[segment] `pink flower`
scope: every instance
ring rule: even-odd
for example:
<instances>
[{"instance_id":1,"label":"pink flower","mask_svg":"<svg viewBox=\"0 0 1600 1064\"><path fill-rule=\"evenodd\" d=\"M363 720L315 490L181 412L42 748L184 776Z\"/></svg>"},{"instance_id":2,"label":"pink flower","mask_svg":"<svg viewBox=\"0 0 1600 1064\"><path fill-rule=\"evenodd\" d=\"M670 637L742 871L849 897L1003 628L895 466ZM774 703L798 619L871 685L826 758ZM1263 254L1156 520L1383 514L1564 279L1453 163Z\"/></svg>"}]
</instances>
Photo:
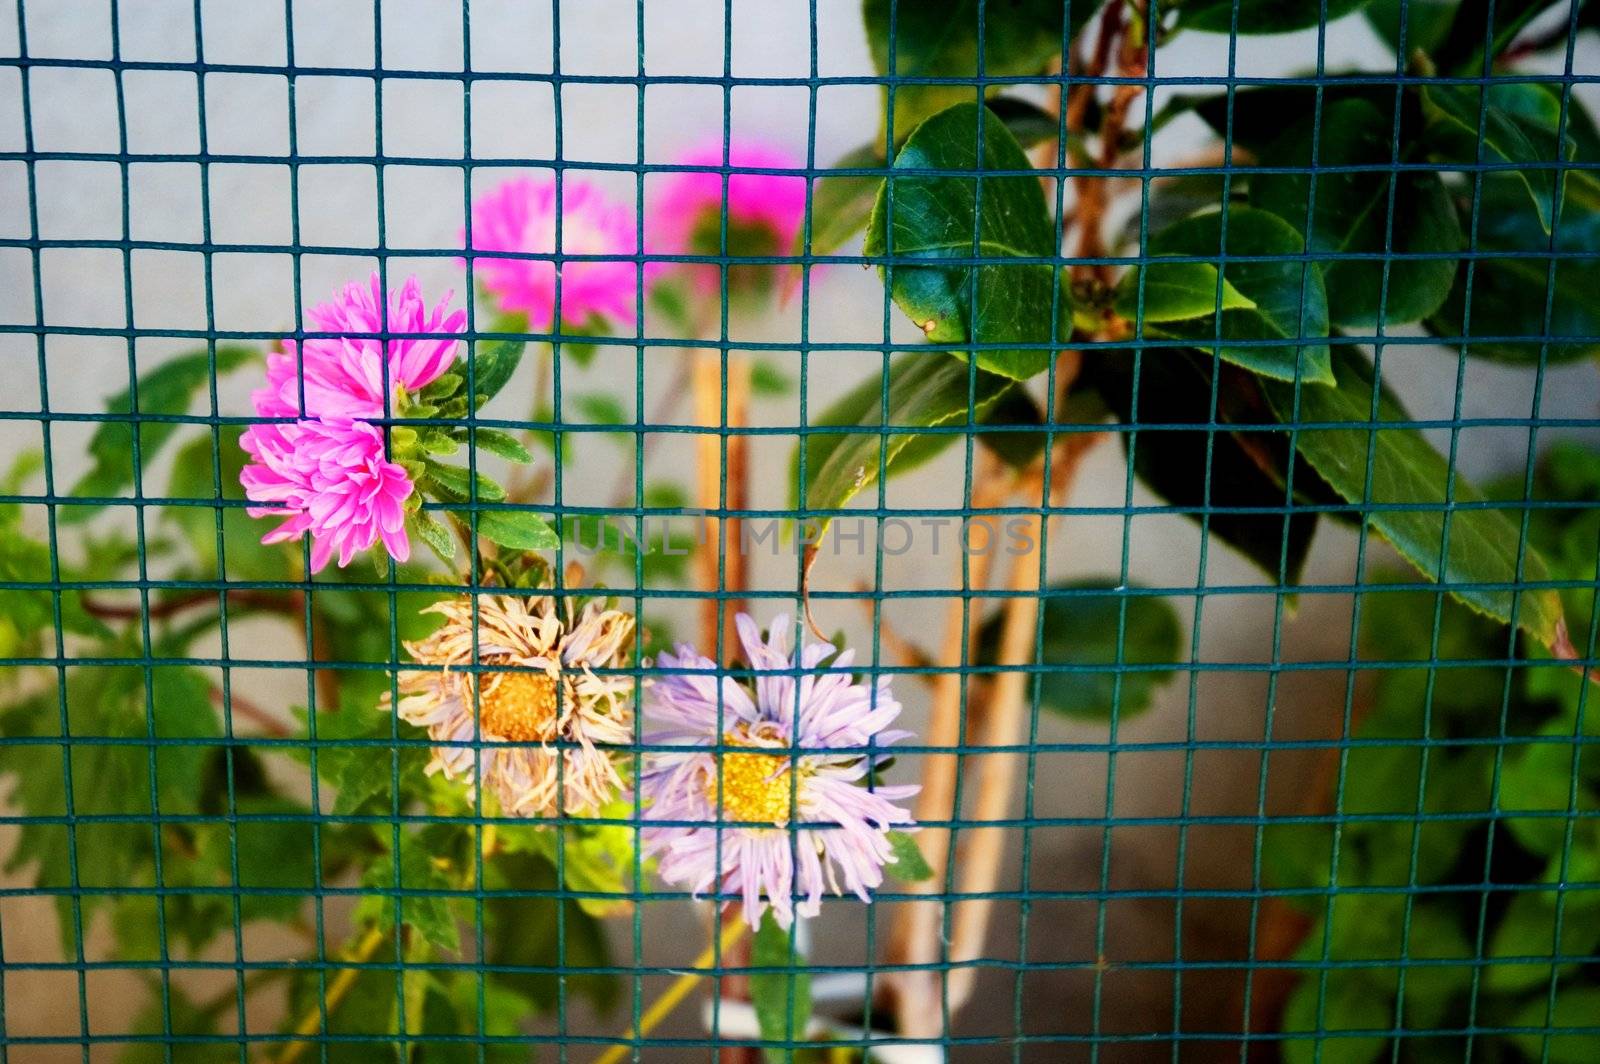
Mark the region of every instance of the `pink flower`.
<instances>
[{"instance_id":1,"label":"pink flower","mask_svg":"<svg viewBox=\"0 0 1600 1064\"><path fill-rule=\"evenodd\" d=\"M385 301L378 273L372 275L369 286L350 283L330 301L307 311L307 331L340 334L329 338L282 342L286 352L267 357L267 386L251 394L257 413L265 417L375 418L385 416L386 379L391 406L400 389L414 392L441 376L454 362L460 341L446 335L465 330L466 311L447 312L450 294L429 312L423 300L418 279L413 275ZM435 334L429 338L410 337L381 340L382 333ZM303 380L304 408L300 405Z\"/></svg>"},{"instance_id":2,"label":"pink flower","mask_svg":"<svg viewBox=\"0 0 1600 1064\"><path fill-rule=\"evenodd\" d=\"M387 460L382 433L364 421L334 420L303 420L288 424L257 424L241 435L241 446L254 460L240 472L247 498L262 505L247 510L254 517L283 516L288 519L263 537L264 544L295 539L309 533L312 538L311 564L313 572L322 570L337 549L340 568L380 539L391 556L402 563L410 556L403 504L414 488L403 467Z\"/></svg>"},{"instance_id":3,"label":"pink flower","mask_svg":"<svg viewBox=\"0 0 1600 1064\"><path fill-rule=\"evenodd\" d=\"M563 179L560 210L562 255L628 256L620 261L566 261L561 266L560 316L563 321L582 326L594 316L632 324L637 285L635 218L627 206L610 200L597 186L570 178ZM557 209L554 176L512 179L476 199L472 206L472 247L478 250L550 255L555 253ZM476 259L474 273L496 297L503 312L526 312L530 330L550 329L556 318L556 263L542 259L484 257Z\"/></svg>"},{"instance_id":4,"label":"pink flower","mask_svg":"<svg viewBox=\"0 0 1600 1064\"><path fill-rule=\"evenodd\" d=\"M917 792L916 786L883 786L869 780L890 756L889 746L910 733L888 728L901 711L885 678L857 684L849 673L854 654L825 643L789 647L790 618L775 617L764 640L753 619L741 613L736 620L740 642L755 678L749 686L724 675L690 645L658 656L659 677L646 692L646 719L659 730L646 737L651 745L671 748L647 755L639 786L645 799L644 852L659 857L660 877L700 895L711 890L740 897L749 926L756 928L769 904L779 925L789 928L796 915L817 916L823 893L849 891L868 903L894 853L887 835L892 825L912 826L911 814L894 803Z\"/></svg>"},{"instance_id":5,"label":"pink flower","mask_svg":"<svg viewBox=\"0 0 1600 1064\"><path fill-rule=\"evenodd\" d=\"M805 217L807 189L805 177L733 172L727 179L727 248L730 255L791 255ZM647 249L651 255L720 255L724 177L719 173L704 170L670 174L655 190L646 220ZM758 141L738 140L729 143L726 165L731 169L798 169L801 164L784 150ZM721 140L699 144L676 160L683 166L722 167L724 162ZM714 290L719 286L720 272L714 265L653 264L652 272L679 269L689 271L697 288ZM739 269L730 270L730 280L735 280ZM768 272L770 267L753 267Z\"/></svg>"}]
</instances>

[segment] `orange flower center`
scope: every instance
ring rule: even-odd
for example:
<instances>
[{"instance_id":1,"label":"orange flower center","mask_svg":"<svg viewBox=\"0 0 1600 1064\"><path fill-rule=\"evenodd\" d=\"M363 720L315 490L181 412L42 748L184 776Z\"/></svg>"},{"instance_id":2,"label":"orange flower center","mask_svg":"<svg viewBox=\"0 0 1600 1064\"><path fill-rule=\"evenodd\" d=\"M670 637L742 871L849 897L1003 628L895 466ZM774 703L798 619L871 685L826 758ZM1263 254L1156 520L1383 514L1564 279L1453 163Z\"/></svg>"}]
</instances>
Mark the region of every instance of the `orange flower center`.
<instances>
[{"instance_id":1,"label":"orange flower center","mask_svg":"<svg viewBox=\"0 0 1600 1064\"><path fill-rule=\"evenodd\" d=\"M520 742L544 741L554 737L558 709L557 680L548 674L529 671L489 674L490 680L483 685L479 698L479 720L483 731L508 740Z\"/></svg>"},{"instance_id":2,"label":"orange flower center","mask_svg":"<svg viewBox=\"0 0 1600 1064\"><path fill-rule=\"evenodd\" d=\"M791 810L791 781L787 770L792 766L792 759L784 750L773 754L770 747L723 751L720 755L723 818L734 822L784 824L789 821ZM707 781L707 793L714 805L718 796L718 779L713 774ZM727 746L746 747L751 745L731 736L723 736Z\"/></svg>"}]
</instances>

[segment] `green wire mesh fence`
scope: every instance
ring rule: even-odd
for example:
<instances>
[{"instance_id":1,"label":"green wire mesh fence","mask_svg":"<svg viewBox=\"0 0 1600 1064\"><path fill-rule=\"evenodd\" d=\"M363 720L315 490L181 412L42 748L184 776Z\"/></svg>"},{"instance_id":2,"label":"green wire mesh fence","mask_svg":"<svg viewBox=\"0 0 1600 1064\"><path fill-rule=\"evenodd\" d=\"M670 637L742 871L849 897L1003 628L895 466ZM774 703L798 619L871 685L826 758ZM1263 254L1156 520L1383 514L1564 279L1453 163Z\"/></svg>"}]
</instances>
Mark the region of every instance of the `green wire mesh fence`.
<instances>
[{"instance_id":1,"label":"green wire mesh fence","mask_svg":"<svg viewBox=\"0 0 1600 1064\"><path fill-rule=\"evenodd\" d=\"M727 0L696 2L20 0L0 25L0 430L7 466L0 492L0 1062L499 1060L1586 1062L1600 1059L1600 765L1591 754L1600 518L1600 139L1595 7L1577 0Z\"/></svg>"}]
</instances>

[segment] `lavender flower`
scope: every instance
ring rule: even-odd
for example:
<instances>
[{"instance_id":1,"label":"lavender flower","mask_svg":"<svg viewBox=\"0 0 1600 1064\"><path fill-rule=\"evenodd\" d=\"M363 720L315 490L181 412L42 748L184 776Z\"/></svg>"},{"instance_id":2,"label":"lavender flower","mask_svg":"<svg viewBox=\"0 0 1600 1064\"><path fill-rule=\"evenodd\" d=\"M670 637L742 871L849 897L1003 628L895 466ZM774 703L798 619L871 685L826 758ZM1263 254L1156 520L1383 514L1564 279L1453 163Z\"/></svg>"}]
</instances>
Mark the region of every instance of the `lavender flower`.
<instances>
[{"instance_id":1,"label":"lavender flower","mask_svg":"<svg viewBox=\"0 0 1600 1064\"><path fill-rule=\"evenodd\" d=\"M893 858L888 828L913 823L909 813L893 803L915 793L918 787L863 785L889 754L882 749L910 733L887 729L901 711L884 677L875 684L855 683L847 670L853 652L841 651L826 672L812 672L837 649L829 643L804 643L795 655L788 650L789 617L775 617L765 641L751 617L739 615L738 632L749 666L757 675L752 690L729 677L715 677L716 665L687 644L657 658L661 674L646 693L646 717L657 729L647 741L681 748L649 755L641 776L645 821L673 822L643 829L645 852L659 857L662 878L700 894L718 887L742 896L745 919L755 928L769 903L780 926L792 926L795 915L816 916L824 890L841 895L841 885L867 903L883 879L882 866ZM794 823L824 825L795 830Z\"/></svg>"}]
</instances>

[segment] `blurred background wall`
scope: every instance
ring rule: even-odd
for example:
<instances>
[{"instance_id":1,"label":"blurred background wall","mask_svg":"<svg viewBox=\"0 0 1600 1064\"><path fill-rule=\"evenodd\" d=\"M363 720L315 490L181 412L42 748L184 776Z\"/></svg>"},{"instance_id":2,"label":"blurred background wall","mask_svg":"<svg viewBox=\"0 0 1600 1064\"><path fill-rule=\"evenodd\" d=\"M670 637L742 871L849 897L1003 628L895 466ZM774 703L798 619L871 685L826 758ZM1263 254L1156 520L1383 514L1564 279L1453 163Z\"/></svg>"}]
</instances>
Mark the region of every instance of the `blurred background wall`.
<instances>
[{"instance_id":1,"label":"blurred background wall","mask_svg":"<svg viewBox=\"0 0 1600 1064\"><path fill-rule=\"evenodd\" d=\"M158 157L126 168L108 160L37 163L37 237L92 242L135 240L251 247L231 254L135 249L128 277L113 245L43 250L37 278L23 241L34 235L23 162L0 162L0 323L29 324L60 325L142 329L292 329L297 298L309 306L376 267L372 256L270 250L272 245L388 250L390 277L419 273L429 291L467 291L462 265L448 257L407 257L407 250L456 247L467 197L513 172L501 166L476 167L464 188L464 146L474 162L553 158L631 202L638 188L631 172L583 171L584 163L638 163L661 163L722 130L772 141L821 167L879 134L879 95L875 86L824 86L814 97L806 86L649 85L567 84L453 79L297 76L292 96L284 76L127 70L118 82L108 69L35 68L31 76L33 139L38 150L117 153L124 121L128 150ZM1222 669L1179 675L1149 712L1119 726L1117 748L1036 756L1030 812L1054 823L1033 829L1025 876L1018 833L1003 888L1067 892L1069 899L1032 902L1000 905L986 956L1082 964L1027 973L987 966L957 1035L1011 1034L1019 1000L1025 1033L1236 1030L1240 972L1196 970L1183 975L1180 1013L1172 971L1119 969L1129 961L1246 959L1249 900L1173 897L1173 889L1249 888L1253 826L1142 824L1140 818L1255 815L1263 769L1269 811L1301 808L1315 753L1181 748L1182 740L1263 740L1270 674ZM381 0L381 32L375 32L374 0L124 0L120 12L121 58L268 66L321 67L449 72L476 71L551 73L573 74L638 75L676 75L801 77L818 76L872 74L857 0L651 0L473 0L468 20L457 2ZM1260 582L1258 574L1218 542L1201 558L1199 528L1179 516L1124 518L1125 462L1112 440L1093 453L1068 504L1107 512L1064 519L1049 538L1052 575L1118 575L1126 536L1131 581L1207 591ZM1421 418L1450 418L1460 383L1463 416L1593 416L1598 406L1592 365L1550 370L1536 411L1533 377L1424 346L1389 350L1383 372ZM1350 679L1350 597L1304 593L1285 619L1279 659L1328 665L1278 676L1271 738L1335 735ZM808 338L862 347L807 355L810 411L880 370L884 295L875 273L840 265L813 274ZM1177 598L1199 663L1271 662L1275 597L1218 593ZM96 411L128 382L127 338L46 334L48 405L55 412ZM26 7L28 50L33 57L109 59L113 25L106 0L31 0ZM0 456L40 444L41 389L35 335L0 333ZM7 973L4 1010L12 1034L78 1032L76 976ZM605 347L591 368L562 367L567 392L611 385L631 404L639 367L650 405L670 380L667 350ZM36 898L0 898L5 959L58 957L53 906ZM964 493L962 448L951 448L936 462L888 485L887 505L960 506ZM1318 33L1238 40L1234 72L1259 77L1312 69ZM1470 428L1459 439L1460 466L1474 478L1523 467L1526 431ZM864 964L867 909L831 904L816 927L815 956L823 963ZM564 477L564 502L597 506L619 471L619 448L597 442L578 449ZM144 991L129 973L95 972L88 981L91 1031L124 1030ZM1224 75L1230 68L1226 37L1186 34L1158 54L1155 75ZM796 345L768 359L798 378L801 324L797 302L757 320L734 318L731 339ZM755 447L754 508L786 508L791 437L759 436ZM644 964L686 964L682 907L651 903L643 914ZM1328 28L1325 67L1383 69L1387 54L1358 17ZM1324 521L1305 581L1346 585L1355 578L1356 535ZM882 559L884 588L950 587L955 573L920 550ZM0 152L24 150L20 79L16 65L0 67ZM84 470L88 426L60 421L51 427L57 484L68 485ZM692 447L682 436L647 439L647 467L693 484ZM931 649L937 644L927 600L886 601L886 623ZM304 675L288 672L235 677L266 705L304 701ZM845 590L874 580L872 556L826 559L817 586ZM1104 744L1106 728L1045 715L1038 732L1044 742ZM867 613L838 599L821 605L822 623L870 647ZM757 557L754 586L793 590L794 558ZM796 426L800 412L795 396L756 401L756 423ZM1101 1060L1173 1059L1160 1038L1103 1048ZM299 653L288 632L243 621L233 639ZM141 337L134 350L141 372L194 342ZM203 151L223 156L319 156L327 162L161 162ZM896 686L915 730L926 716L927 691L906 678ZM1023 1060L1086 1059L1083 1044L1027 1047ZM1184 1060L1237 1059L1236 1045L1185 1042ZM220 396L221 413L245 413L249 383L236 375ZM0 11L0 56L19 53L17 15ZM78 1046L11 1054L17 1061L79 1060ZM1013 1060L1009 1046L958 1049L955 1060ZM248 956L289 956L294 944L246 938ZM571 1030L613 1030L626 1024L620 1019L572 1015ZM1176 124L1155 164L1182 156L1185 135ZM498 417L520 417L514 387L495 401ZM669 1033L694 1034L700 1017L683 1008ZM616 925L616 957L632 957L630 925ZM1103 903L1070 895L1105 888L1130 895ZM893 313L895 341L916 340L912 325ZM430 164L371 166L375 152ZM1111 815L1133 819L1106 832L1095 820ZM1591 37L1578 46L1583 63L1596 62ZM1105 980L1096 1019L1094 963ZM1136 487L1135 505L1158 502ZM0 826L0 854L14 831Z\"/></svg>"}]
</instances>

